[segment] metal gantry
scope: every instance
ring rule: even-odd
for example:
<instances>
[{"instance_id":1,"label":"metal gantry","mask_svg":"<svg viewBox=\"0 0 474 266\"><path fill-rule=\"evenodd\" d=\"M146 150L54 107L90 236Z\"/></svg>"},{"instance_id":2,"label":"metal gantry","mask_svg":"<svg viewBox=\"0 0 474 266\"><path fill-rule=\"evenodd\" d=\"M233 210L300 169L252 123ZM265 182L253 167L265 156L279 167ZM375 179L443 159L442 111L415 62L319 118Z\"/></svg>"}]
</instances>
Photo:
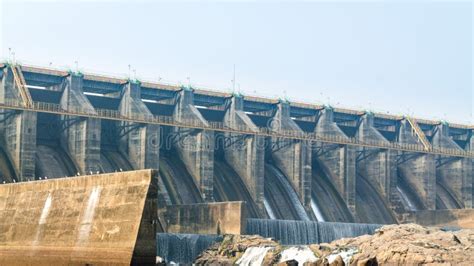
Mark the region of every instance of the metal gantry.
<instances>
[{"instance_id":1,"label":"metal gantry","mask_svg":"<svg viewBox=\"0 0 474 266\"><path fill-rule=\"evenodd\" d=\"M413 133L415 133L415 134L424 147L426 151L430 151L432 148L432 147L426 136L422 130L419 126L417 122L414 118L410 117L406 117L406 119L409 123L412 129Z\"/></svg>"},{"instance_id":2,"label":"metal gantry","mask_svg":"<svg viewBox=\"0 0 474 266\"><path fill-rule=\"evenodd\" d=\"M408 152L413 152L457 157L474 158L474 152L457 149L433 148L427 149L423 146L415 144L409 144L392 142L388 143L374 140L368 141L364 141L353 138L347 138L331 135L326 135L297 131L285 130L276 132L268 128L261 128L257 131L249 130L246 126L238 127L229 127L220 122L210 122L207 124L192 119L177 121L170 116L146 115L138 114L128 115L124 115L117 111L106 109L96 109L94 113L90 113L90 109L83 109L79 106L73 110L65 110L58 104L42 102L33 102L31 106L25 106L22 102L14 100L8 100L0 104L0 109L7 109L29 111L62 115L94 118L139 123L194 129L215 131L236 133L240 134L257 135L270 137L290 139L327 143L339 144L381 149L390 149Z\"/></svg>"},{"instance_id":3,"label":"metal gantry","mask_svg":"<svg viewBox=\"0 0 474 266\"><path fill-rule=\"evenodd\" d=\"M15 84L19 92L20 96L23 101L24 105L30 109L33 105L33 101L30 94L28 89L22 72L19 66L14 64L11 68L13 75Z\"/></svg>"}]
</instances>

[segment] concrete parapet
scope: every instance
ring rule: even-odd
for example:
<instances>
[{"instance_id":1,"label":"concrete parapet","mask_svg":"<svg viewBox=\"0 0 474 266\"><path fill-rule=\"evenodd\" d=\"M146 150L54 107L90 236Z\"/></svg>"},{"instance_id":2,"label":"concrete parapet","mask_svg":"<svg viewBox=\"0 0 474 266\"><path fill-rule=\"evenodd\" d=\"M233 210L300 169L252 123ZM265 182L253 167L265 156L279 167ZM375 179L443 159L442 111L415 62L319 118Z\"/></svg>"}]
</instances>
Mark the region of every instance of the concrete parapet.
<instances>
[{"instance_id":1,"label":"concrete parapet","mask_svg":"<svg viewBox=\"0 0 474 266\"><path fill-rule=\"evenodd\" d=\"M62 121L63 127L62 142L75 162L79 169L81 174L94 173L100 171L100 154L101 132L101 124L99 119L93 118L88 118L69 116L63 116ZM83 77L80 75L70 74L65 80L63 84L63 92L60 102L61 108L71 111L80 111L95 114L94 108L86 97L83 92Z\"/></svg>"},{"instance_id":2,"label":"concrete parapet","mask_svg":"<svg viewBox=\"0 0 474 266\"><path fill-rule=\"evenodd\" d=\"M165 214L168 233L182 233L205 234L235 234L237 235L245 233L246 214L245 213L245 202L224 202L206 203L186 205L172 205L168 206Z\"/></svg>"},{"instance_id":3,"label":"concrete parapet","mask_svg":"<svg viewBox=\"0 0 474 266\"><path fill-rule=\"evenodd\" d=\"M4 110L4 112L1 116L3 121L1 129L5 139L7 150L14 166L18 181L34 180L35 176L36 142L37 114L36 112L24 111ZM22 100L16 86L11 68L9 67L3 70L2 80L0 90L0 102L21 102Z\"/></svg>"},{"instance_id":4,"label":"concrete parapet","mask_svg":"<svg viewBox=\"0 0 474 266\"><path fill-rule=\"evenodd\" d=\"M387 200L391 203L393 199L397 199L396 195L397 179L396 151L386 149L370 148L362 147L359 151L359 159L357 163L357 168L365 178L377 183L380 190ZM356 134L357 139L364 142L380 142L389 144L389 142L374 126L374 116L371 114L366 114L361 119L360 125Z\"/></svg>"},{"instance_id":5,"label":"concrete parapet","mask_svg":"<svg viewBox=\"0 0 474 266\"><path fill-rule=\"evenodd\" d=\"M435 156L431 154L415 153L406 153L402 152L400 155L398 167L401 174L414 191L420 196L425 209L434 210L436 206L436 169ZM402 119L398 138L400 143L416 145L420 145L422 148L422 144L418 142L417 137L413 135L411 127L408 121Z\"/></svg>"},{"instance_id":6,"label":"concrete parapet","mask_svg":"<svg viewBox=\"0 0 474 266\"><path fill-rule=\"evenodd\" d=\"M315 154L320 160L331 172L332 180L343 197L350 211L355 215L356 177L356 148L352 146L333 144L325 144L321 143L314 146L315 150L320 149ZM315 132L317 136L332 136L344 139L348 138L334 121L334 111L330 108L326 108L320 111L322 112L315 128Z\"/></svg>"},{"instance_id":7,"label":"concrete parapet","mask_svg":"<svg viewBox=\"0 0 474 266\"><path fill-rule=\"evenodd\" d=\"M200 191L204 201L213 201L214 163L214 131L195 129L175 128L175 132L177 139L175 147L190 173L193 177ZM208 125L208 123L194 105L194 99L193 91L189 89L182 89L179 94L179 98L173 114L175 121L180 122L188 121L197 124Z\"/></svg>"},{"instance_id":8,"label":"concrete parapet","mask_svg":"<svg viewBox=\"0 0 474 266\"><path fill-rule=\"evenodd\" d=\"M160 129L158 125L133 123L129 122L120 122L123 134L124 135L121 140L121 148L128 156L130 161L135 169L159 169L159 149ZM147 116L152 117L153 115L142 101L141 98L141 88L139 83L129 82L123 86L121 99L119 107L120 114L126 116Z\"/></svg>"},{"instance_id":9,"label":"concrete parapet","mask_svg":"<svg viewBox=\"0 0 474 266\"><path fill-rule=\"evenodd\" d=\"M311 143L307 141L296 140L292 139L274 138L272 141L272 157L278 167L288 179L297 192L303 204L306 208L310 208L311 198L312 161ZM269 126L270 126L271 130L278 132L302 132L298 125L290 118L290 104L287 102L279 101L276 112Z\"/></svg>"},{"instance_id":10,"label":"concrete parapet","mask_svg":"<svg viewBox=\"0 0 474 266\"><path fill-rule=\"evenodd\" d=\"M225 158L244 182L253 199L254 199L262 213L264 209L264 187L265 147L265 141L264 137L255 135L246 135L231 133L226 133L226 137L229 141L230 145L225 147ZM244 128L258 133L258 128L247 115L243 110L243 96L234 96L230 106L225 115L224 122L225 126L235 129L239 129Z\"/></svg>"},{"instance_id":11,"label":"concrete parapet","mask_svg":"<svg viewBox=\"0 0 474 266\"><path fill-rule=\"evenodd\" d=\"M137 238L144 208L146 204L147 194L150 195L150 185L156 177L156 172L148 170L87 176L0 185L0 265L130 265L134 251L141 256L140 261L154 262L156 249L152 247L144 247L142 242ZM154 251L146 254L146 248ZM152 246L155 241L149 241ZM153 239L156 232L152 232ZM148 221L150 225L155 223Z\"/></svg>"},{"instance_id":12,"label":"concrete parapet","mask_svg":"<svg viewBox=\"0 0 474 266\"><path fill-rule=\"evenodd\" d=\"M472 208L473 194L472 196L473 180L472 158L461 158L442 156L438 156L437 175L438 182L442 183L450 192L454 194L460 206L467 208ZM446 124L437 125L437 130L433 137L433 147L437 148L454 149L462 150L462 148L453 141L449 136L449 126Z\"/></svg>"}]
</instances>

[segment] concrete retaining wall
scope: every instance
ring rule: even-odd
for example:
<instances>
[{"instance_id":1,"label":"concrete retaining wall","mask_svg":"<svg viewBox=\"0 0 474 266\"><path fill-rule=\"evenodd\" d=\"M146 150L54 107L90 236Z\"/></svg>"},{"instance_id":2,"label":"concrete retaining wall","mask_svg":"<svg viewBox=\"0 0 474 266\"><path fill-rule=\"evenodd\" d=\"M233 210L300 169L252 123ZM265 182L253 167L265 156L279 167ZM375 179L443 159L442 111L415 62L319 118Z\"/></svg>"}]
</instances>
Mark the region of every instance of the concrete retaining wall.
<instances>
[{"instance_id":1,"label":"concrete retaining wall","mask_svg":"<svg viewBox=\"0 0 474 266\"><path fill-rule=\"evenodd\" d=\"M150 170L87 176L22 183L0 185L0 265L77 265L130 264L135 245L149 186L155 172Z\"/></svg>"},{"instance_id":2,"label":"concrete retaining wall","mask_svg":"<svg viewBox=\"0 0 474 266\"><path fill-rule=\"evenodd\" d=\"M186 205L176 205L168 206L165 214L167 225L167 233L182 233L205 234L243 234L245 231L245 202L222 202L220 203L209 203Z\"/></svg>"}]
</instances>

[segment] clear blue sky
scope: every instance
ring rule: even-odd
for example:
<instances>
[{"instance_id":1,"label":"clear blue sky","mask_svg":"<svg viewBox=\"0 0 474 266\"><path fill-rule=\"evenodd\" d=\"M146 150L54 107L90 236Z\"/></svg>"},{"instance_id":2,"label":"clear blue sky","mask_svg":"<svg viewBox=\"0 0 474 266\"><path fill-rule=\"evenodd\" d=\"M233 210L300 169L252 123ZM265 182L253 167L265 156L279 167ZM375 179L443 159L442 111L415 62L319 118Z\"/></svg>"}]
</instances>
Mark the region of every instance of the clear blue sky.
<instances>
[{"instance_id":1,"label":"clear blue sky","mask_svg":"<svg viewBox=\"0 0 474 266\"><path fill-rule=\"evenodd\" d=\"M264 2L226 3L208 2L204 3L164 2L155 3L144 1L138 3L116 2L27 2L3 0L1 15L1 51L3 59L8 57L8 47L13 48L20 62L73 68L77 59L80 69L115 74L128 74L128 63L135 69L139 78L163 80L186 83L189 76L192 84L230 91L233 65L236 65L237 82L242 93L273 97L283 97L317 103L328 103L337 106L404 114L409 113L421 117L467 123L473 123L473 9L471 1L456 2L422 1L416 3L387 1L369 1L277 3Z\"/></svg>"}]
</instances>

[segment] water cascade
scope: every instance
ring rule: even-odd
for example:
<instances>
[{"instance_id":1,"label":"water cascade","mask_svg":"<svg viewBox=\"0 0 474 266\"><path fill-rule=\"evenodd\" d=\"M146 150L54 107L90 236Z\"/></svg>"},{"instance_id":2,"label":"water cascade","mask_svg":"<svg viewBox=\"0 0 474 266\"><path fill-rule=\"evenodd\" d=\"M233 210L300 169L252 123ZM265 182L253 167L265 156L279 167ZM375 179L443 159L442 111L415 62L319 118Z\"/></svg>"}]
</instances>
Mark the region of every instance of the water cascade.
<instances>
[{"instance_id":1,"label":"water cascade","mask_svg":"<svg viewBox=\"0 0 474 266\"><path fill-rule=\"evenodd\" d=\"M311 208L317 220L318 221L323 222L325 221L323 216L319 207L316 203L314 199L311 199Z\"/></svg>"},{"instance_id":2,"label":"water cascade","mask_svg":"<svg viewBox=\"0 0 474 266\"><path fill-rule=\"evenodd\" d=\"M246 228L246 234L252 235L257 234L266 237L274 238L284 245L303 245L319 243L327 243L340 238L354 237L367 234L372 234L382 225L376 224L342 223L334 222L319 222L307 221L285 220L257 219L247 219Z\"/></svg>"},{"instance_id":3,"label":"water cascade","mask_svg":"<svg viewBox=\"0 0 474 266\"><path fill-rule=\"evenodd\" d=\"M316 262L318 258L316 257L309 247L305 246L300 247L296 246L294 247L290 247L282 251L280 255L280 263L283 262L287 261L294 260L298 262L298 265L303 265L307 262L311 263L312 262Z\"/></svg>"},{"instance_id":4,"label":"water cascade","mask_svg":"<svg viewBox=\"0 0 474 266\"><path fill-rule=\"evenodd\" d=\"M270 219L276 219L276 217L266 197L264 199L264 206L267 213Z\"/></svg>"},{"instance_id":5,"label":"water cascade","mask_svg":"<svg viewBox=\"0 0 474 266\"><path fill-rule=\"evenodd\" d=\"M265 164L265 196L273 212L278 219L301 220L309 221L310 220L294 189L281 171L271 164Z\"/></svg>"},{"instance_id":6,"label":"water cascade","mask_svg":"<svg viewBox=\"0 0 474 266\"><path fill-rule=\"evenodd\" d=\"M79 234L77 242L77 245L80 245L88 241L89 235L92 228L92 224L94 217L95 211L100 199L100 195L102 188L99 186L95 186L92 190L89 196L86 208L83 215L81 223L79 229Z\"/></svg>"},{"instance_id":7,"label":"water cascade","mask_svg":"<svg viewBox=\"0 0 474 266\"><path fill-rule=\"evenodd\" d=\"M336 177L332 177L331 171L327 168L325 164L314 157L313 161L311 191L312 200L314 203L318 203L317 206L323 220L318 219L318 221L345 222L354 222L354 219L352 215L339 192L336 188L331 180L336 180ZM312 205L313 211L317 217L314 206Z\"/></svg>"},{"instance_id":8,"label":"water cascade","mask_svg":"<svg viewBox=\"0 0 474 266\"><path fill-rule=\"evenodd\" d=\"M193 178L186 169L185 165L179 158L176 154L172 155L167 155L160 156L160 166L159 172L169 196L172 204L187 204L198 203L203 202L198 188L195 183Z\"/></svg>"},{"instance_id":9,"label":"water cascade","mask_svg":"<svg viewBox=\"0 0 474 266\"><path fill-rule=\"evenodd\" d=\"M416 211L417 209L414 204L409 198L405 192L406 191L402 190L400 186L397 186L397 190L399 193L400 194L403 205L407 207L409 211Z\"/></svg>"},{"instance_id":10,"label":"water cascade","mask_svg":"<svg viewBox=\"0 0 474 266\"><path fill-rule=\"evenodd\" d=\"M301 245L318 243L318 223L310 221L282 220L258 219L247 219L246 228L246 234L252 235L257 234L266 237L271 237L277 240L284 245Z\"/></svg>"},{"instance_id":11,"label":"water cascade","mask_svg":"<svg viewBox=\"0 0 474 266\"><path fill-rule=\"evenodd\" d=\"M35 238L33 242L33 246L37 246L41 233L42 229L43 231L43 226L46 222L46 220L49 214L52 202L52 198L51 193L48 193L48 195L43 206L42 212L41 213L40 218L38 222L38 228L36 233Z\"/></svg>"},{"instance_id":12,"label":"water cascade","mask_svg":"<svg viewBox=\"0 0 474 266\"><path fill-rule=\"evenodd\" d=\"M392 224L397 222L392 211L388 206L385 200L374 186L362 176L358 174L356 182L356 211L359 222L365 223L388 224Z\"/></svg>"},{"instance_id":13,"label":"water cascade","mask_svg":"<svg viewBox=\"0 0 474 266\"><path fill-rule=\"evenodd\" d=\"M344 238L355 237L368 234L374 234L375 230L381 227L383 225L377 224L348 223L326 222L318 222L319 243L328 243L334 240Z\"/></svg>"},{"instance_id":14,"label":"water cascade","mask_svg":"<svg viewBox=\"0 0 474 266\"><path fill-rule=\"evenodd\" d=\"M245 251L241 258L236 262L237 265L248 266L261 266L266 255L269 250L273 249L273 247L250 247L245 250Z\"/></svg>"},{"instance_id":15,"label":"water cascade","mask_svg":"<svg viewBox=\"0 0 474 266\"><path fill-rule=\"evenodd\" d=\"M357 249L353 248L355 249L350 249L338 252L339 253L329 254L331 255L327 256L328 262L330 264L334 262L338 256L341 256L342 260L343 260L345 265L350 265L351 257L352 259L353 255L357 253Z\"/></svg>"},{"instance_id":16,"label":"water cascade","mask_svg":"<svg viewBox=\"0 0 474 266\"><path fill-rule=\"evenodd\" d=\"M247 210L250 218L259 218L259 213L258 208L256 204L248 191L246 186L238 175L225 161L216 159L214 167L214 198L217 202L226 201L245 201Z\"/></svg>"},{"instance_id":17,"label":"water cascade","mask_svg":"<svg viewBox=\"0 0 474 266\"><path fill-rule=\"evenodd\" d=\"M189 264L203 251L216 242L222 241L222 236L216 235L181 234L163 233L157 233L157 256L162 258L163 262L169 263L173 262L178 263Z\"/></svg>"}]
</instances>

